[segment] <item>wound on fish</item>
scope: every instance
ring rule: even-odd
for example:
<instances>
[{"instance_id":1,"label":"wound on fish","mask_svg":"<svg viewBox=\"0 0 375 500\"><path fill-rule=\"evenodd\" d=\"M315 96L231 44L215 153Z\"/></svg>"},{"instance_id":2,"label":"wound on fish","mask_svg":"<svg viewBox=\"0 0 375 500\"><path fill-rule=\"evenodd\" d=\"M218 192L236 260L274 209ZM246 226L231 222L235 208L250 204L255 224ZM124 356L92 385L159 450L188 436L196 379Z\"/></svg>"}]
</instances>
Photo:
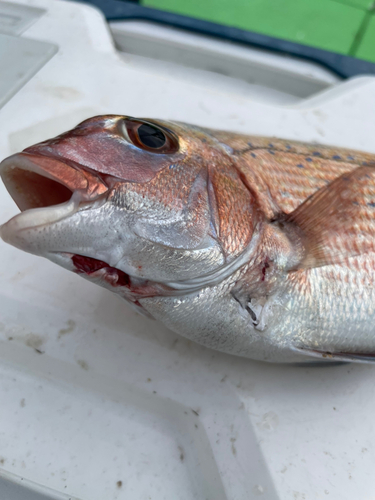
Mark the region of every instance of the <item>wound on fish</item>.
<instances>
[{"instance_id":1,"label":"wound on fish","mask_svg":"<svg viewBox=\"0 0 375 500\"><path fill-rule=\"evenodd\" d=\"M126 287L130 285L130 279L129 275L122 271L116 268L110 266L106 263L102 261L92 258L79 255L72 255L72 261L78 273L90 275L104 268L106 272L106 279L110 279L111 283L117 286L122 287Z\"/></svg>"},{"instance_id":2,"label":"wound on fish","mask_svg":"<svg viewBox=\"0 0 375 500\"><path fill-rule=\"evenodd\" d=\"M262 281L264 281L266 276L266 271L270 266L268 262L268 258L266 258L266 260L263 266L262 271Z\"/></svg>"}]
</instances>

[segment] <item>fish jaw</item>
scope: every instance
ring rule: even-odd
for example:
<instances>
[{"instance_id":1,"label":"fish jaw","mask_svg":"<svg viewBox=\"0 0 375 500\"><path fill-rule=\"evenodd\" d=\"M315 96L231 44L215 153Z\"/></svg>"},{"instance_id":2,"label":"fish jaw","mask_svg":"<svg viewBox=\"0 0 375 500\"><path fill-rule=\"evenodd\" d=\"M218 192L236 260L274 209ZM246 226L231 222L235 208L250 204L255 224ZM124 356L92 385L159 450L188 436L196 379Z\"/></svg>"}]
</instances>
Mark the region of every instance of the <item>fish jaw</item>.
<instances>
[{"instance_id":1,"label":"fish jaw","mask_svg":"<svg viewBox=\"0 0 375 500\"><path fill-rule=\"evenodd\" d=\"M21 212L1 227L1 237L7 242L25 251L30 251L25 242L20 236L22 232L55 223L77 212L81 203L94 201L108 192L108 188L103 181L92 173L81 169L72 163L66 163L61 160L41 155L30 154L26 152L7 157L0 165L0 175L8 191L21 211Z\"/></svg>"}]
</instances>

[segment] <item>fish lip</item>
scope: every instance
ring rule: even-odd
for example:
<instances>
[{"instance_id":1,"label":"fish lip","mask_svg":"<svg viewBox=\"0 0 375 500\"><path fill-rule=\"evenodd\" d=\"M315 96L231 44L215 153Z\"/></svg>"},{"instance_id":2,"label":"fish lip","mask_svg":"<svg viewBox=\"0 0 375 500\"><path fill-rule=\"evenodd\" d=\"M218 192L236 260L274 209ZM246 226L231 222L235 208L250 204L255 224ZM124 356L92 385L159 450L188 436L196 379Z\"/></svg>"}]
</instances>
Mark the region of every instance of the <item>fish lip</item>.
<instances>
[{"instance_id":1,"label":"fish lip","mask_svg":"<svg viewBox=\"0 0 375 500\"><path fill-rule=\"evenodd\" d=\"M78 212L80 199L78 191L72 195L71 199L64 203L45 208L41 208L29 209L16 215L0 227L0 237L6 242L20 248L24 248L18 245L15 240L15 236L22 231L35 229L42 226L55 223Z\"/></svg>"},{"instance_id":2,"label":"fish lip","mask_svg":"<svg viewBox=\"0 0 375 500\"><path fill-rule=\"evenodd\" d=\"M48 224L54 223L77 212L81 202L94 202L110 189L95 174L82 169L80 165L47 155L23 152L11 156L3 160L0 164L0 175L9 193L22 211L0 227L0 235L3 240L12 244L14 234L26 229L31 229ZM33 173L55 182L71 191L70 199L66 193L64 203L53 203L35 208L29 208L19 191L19 185L11 176L15 169Z\"/></svg>"}]
</instances>

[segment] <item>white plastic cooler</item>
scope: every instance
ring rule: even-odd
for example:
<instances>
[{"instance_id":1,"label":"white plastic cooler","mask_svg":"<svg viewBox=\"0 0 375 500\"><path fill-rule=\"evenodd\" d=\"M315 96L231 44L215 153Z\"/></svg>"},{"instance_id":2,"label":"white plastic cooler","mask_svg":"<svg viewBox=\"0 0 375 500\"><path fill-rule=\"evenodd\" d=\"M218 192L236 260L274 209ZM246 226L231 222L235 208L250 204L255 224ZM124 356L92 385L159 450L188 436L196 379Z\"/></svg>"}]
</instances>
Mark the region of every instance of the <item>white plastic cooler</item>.
<instances>
[{"instance_id":1,"label":"white plastic cooler","mask_svg":"<svg viewBox=\"0 0 375 500\"><path fill-rule=\"evenodd\" d=\"M366 364L318 367L276 366L210 351L171 332L158 323L137 315L115 296L44 260L21 252L0 241L0 500L249 500L258 498L268 500L370 500L375 498L375 367ZM362 77L343 82L327 71L307 63L142 22L114 23L111 27L118 48L101 13L86 5L54 0L0 1L0 158L55 135L96 114L110 113L181 120L204 126L375 151L375 77ZM18 212L2 184L0 188L0 223Z\"/></svg>"}]
</instances>

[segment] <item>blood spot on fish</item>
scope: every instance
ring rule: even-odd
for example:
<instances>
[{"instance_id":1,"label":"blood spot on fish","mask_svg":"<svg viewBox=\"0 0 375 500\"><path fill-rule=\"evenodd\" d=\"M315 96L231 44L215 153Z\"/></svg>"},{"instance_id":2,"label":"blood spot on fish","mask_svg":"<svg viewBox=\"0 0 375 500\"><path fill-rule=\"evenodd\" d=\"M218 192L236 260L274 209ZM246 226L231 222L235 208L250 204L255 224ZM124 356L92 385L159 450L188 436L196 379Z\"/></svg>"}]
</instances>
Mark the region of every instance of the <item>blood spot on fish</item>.
<instances>
[{"instance_id":1,"label":"blood spot on fish","mask_svg":"<svg viewBox=\"0 0 375 500\"><path fill-rule=\"evenodd\" d=\"M88 274L90 274L98 270L103 268L108 267L108 264L102 261L95 259L79 255L74 255L72 258L73 263L76 268L78 272Z\"/></svg>"},{"instance_id":2,"label":"blood spot on fish","mask_svg":"<svg viewBox=\"0 0 375 500\"><path fill-rule=\"evenodd\" d=\"M117 273L118 277L117 281L116 286L129 286L130 284L130 279L129 275L120 270L113 268L108 268L112 270L113 269Z\"/></svg>"},{"instance_id":3,"label":"blood spot on fish","mask_svg":"<svg viewBox=\"0 0 375 500\"><path fill-rule=\"evenodd\" d=\"M71 258L76 268L78 273L90 275L94 273L99 270L104 269L106 270L105 278L111 285L116 286L130 286L130 279L129 275L122 271L116 268L110 266L105 262L92 258L79 255L75 255Z\"/></svg>"},{"instance_id":4,"label":"blood spot on fish","mask_svg":"<svg viewBox=\"0 0 375 500\"><path fill-rule=\"evenodd\" d=\"M266 271L270 266L269 267L268 259L267 259L264 264L264 265L262 269L262 281L265 281Z\"/></svg>"}]
</instances>

